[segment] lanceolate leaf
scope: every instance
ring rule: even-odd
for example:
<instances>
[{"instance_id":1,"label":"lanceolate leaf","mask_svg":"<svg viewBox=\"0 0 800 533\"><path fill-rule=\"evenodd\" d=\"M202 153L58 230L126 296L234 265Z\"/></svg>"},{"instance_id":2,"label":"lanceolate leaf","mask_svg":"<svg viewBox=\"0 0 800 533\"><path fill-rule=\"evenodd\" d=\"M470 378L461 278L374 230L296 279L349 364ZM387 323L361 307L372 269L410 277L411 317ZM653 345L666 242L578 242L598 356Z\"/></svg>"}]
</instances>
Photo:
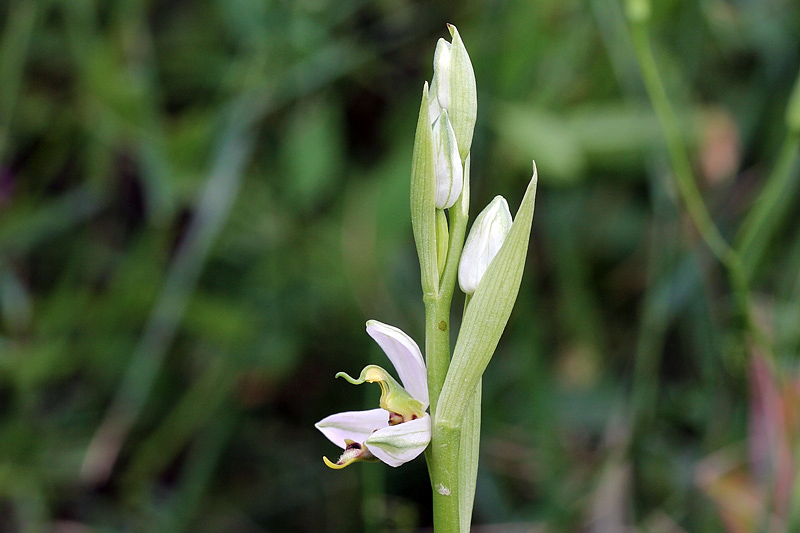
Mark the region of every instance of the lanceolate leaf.
<instances>
[{"instance_id":1,"label":"lanceolate leaf","mask_svg":"<svg viewBox=\"0 0 800 533\"><path fill-rule=\"evenodd\" d=\"M477 478L480 442L482 386L480 380L467 405L460 435L459 458L459 488L458 492L459 502L460 532L469 532L470 528Z\"/></svg>"},{"instance_id":2,"label":"lanceolate leaf","mask_svg":"<svg viewBox=\"0 0 800 533\"><path fill-rule=\"evenodd\" d=\"M462 160L466 158L470 150L477 113L477 94L475 77L471 61L459 33L455 26L447 24L452 37L452 43L450 51L450 71L449 76L450 92L449 112Z\"/></svg>"},{"instance_id":3,"label":"lanceolate leaf","mask_svg":"<svg viewBox=\"0 0 800 533\"><path fill-rule=\"evenodd\" d=\"M435 204L435 184L433 162L432 132L429 120L428 109L428 86L425 82L418 121L412 158L412 168L410 189L412 226L420 264L421 274L421 282L424 293L437 295L439 277L438 272L436 242Z\"/></svg>"},{"instance_id":4,"label":"lanceolate leaf","mask_svg":"<svg viewBox=\"0 0 800 533\"><path fill-rule=\"evenodd\" d=\"M534 210L534 204L537 181L537 172L534 164L534 172L512 226L502 247L489 266L468 305L439 402L435 423L458 427L463 419L464 411L498 343L509 317L518 293L525 262Z\"/></svg>"}]
</instances>

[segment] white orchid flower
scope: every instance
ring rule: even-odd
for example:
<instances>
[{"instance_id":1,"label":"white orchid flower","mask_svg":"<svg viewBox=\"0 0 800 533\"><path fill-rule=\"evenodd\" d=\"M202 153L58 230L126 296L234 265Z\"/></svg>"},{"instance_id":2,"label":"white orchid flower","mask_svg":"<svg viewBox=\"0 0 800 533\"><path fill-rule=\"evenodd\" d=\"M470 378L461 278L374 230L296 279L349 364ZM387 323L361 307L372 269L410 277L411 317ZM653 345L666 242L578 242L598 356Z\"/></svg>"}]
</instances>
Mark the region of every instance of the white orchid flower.
<instances>
[{"instance_id":1,"label":"white orchid flower","mask_svg":"<svg viewBox=\"0 0 800 533\"><path fill-rule=\"evenodd\" d=\"M370 319L366 326L367 332L380 346L395 367L403 386L382 368L375 365L369 365L363 369L357 380L342 372L337 374L353 384L377 382L381 388L380 408L370 410L336 413L314 424L330 441L345 449L336 464L324 457L325 463L332 468L343 468L356 461L369 461L380 460L395 467L414 459L424 451L430 441L431 435L430 416L425 411L429 404L426 367L419 347L407 334L395 327Z\"/></svg>"}]
</instances>

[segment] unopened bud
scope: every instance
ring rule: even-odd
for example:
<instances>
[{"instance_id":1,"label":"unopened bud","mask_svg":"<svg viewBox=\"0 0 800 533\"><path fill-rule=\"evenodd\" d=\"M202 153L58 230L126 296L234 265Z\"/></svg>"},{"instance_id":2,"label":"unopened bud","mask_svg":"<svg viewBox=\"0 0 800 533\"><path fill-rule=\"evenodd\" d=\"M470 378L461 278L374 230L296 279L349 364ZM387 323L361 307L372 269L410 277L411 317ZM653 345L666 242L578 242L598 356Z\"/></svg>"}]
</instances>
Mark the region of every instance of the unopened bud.
<instances>
[{"instance_id":1,"label":"unopened bud","mask_svg":"<svg viewBox=\"0 0 800 533\"><path fill-rule=\"evenodd\" d=\"M463 292L467 294L473 294L493 259L500 249L512 225L512 219L507 202L502 196L496 196L488 206L477 216L468 236L460 259L458 275L459 284Z\"/></svg>"},{"instance_id":2,"label":"unopened bud","mask_svg":"<svg viewBox=\"0 0 800 533\"><path fill-rule=\"evenodd\" d=\"M443 109L438 119L434 122L432 135L433 139L434 171L436 187L435 200L435 208L444 209L450 208L460 196L463 185L463 173L462 162L459 152L455 133L449 119L448 112Z\"/></svg>"}]
</instances>

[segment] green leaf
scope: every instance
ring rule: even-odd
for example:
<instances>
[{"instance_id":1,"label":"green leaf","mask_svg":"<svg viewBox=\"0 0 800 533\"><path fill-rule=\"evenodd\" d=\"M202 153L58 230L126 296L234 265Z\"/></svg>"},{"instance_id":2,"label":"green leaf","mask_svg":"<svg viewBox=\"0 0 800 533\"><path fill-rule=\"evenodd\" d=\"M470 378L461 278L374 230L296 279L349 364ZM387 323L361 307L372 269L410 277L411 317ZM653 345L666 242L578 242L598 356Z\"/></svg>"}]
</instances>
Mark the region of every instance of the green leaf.
<instances>
[{"instance_id":1,"label":"green leaf","mask_svg":"<svg viewBox=\"0 0 800 533\"><path fill-rule=\"evenodd\" d=\"M458 31L455 26L448 24L448 29L452 36L449 80L450 88L450 102L449 111L450 119L457 141L462 160L466 159L470 149L477 116L477 94L475 77L473 67L466 49Z\"/></svg>"},{"instance_id":2,"label":"green leaf","mask_svg":"<svg viewBox=\"0 0 800 533\"><path fill-rule=\"evenodd\" d=\"M800 134L800 76L798 76L791 94L787 105L786 118L787 126L791 133L796 135Z\"/></svg>"},{"instance_id":3,"label":"green leaf","mask_svg":"<svg viewBox=\"0 0 800 533\"><path fill-rule=\"evenodd\" d=\"M469 532L470 528L476 486L479 458L481 418L481 400L482 386L480 380L466 409L460 436L459 453L459 489L457 494L459 499L460 532Z\"/></svg>"},{"instance_id":4,"label":"green leaf","mask_svg":"<svg viewBox=\"0 0 800 533\"><path fill-rule=\"evenodd\" d=\"M437 259L435 209L434 201L435 197L435 181L433 169L433 157L432 134L428 114L428 86L425 82L416 131L412 160L412 167L410 191L411 201L411 215L413 232L420 264L422 289L425 294L437 294L439 280Z\"/></svg>"},{"instance_id":5,"label":"green leaf","mask_svg":"<svg viewBox=\"0 0 800 533\"><path fill-rule=\"evenodd\" d=\"M519 289L526 257L534 211L534 205L537 182L537 171L534 163L534 171L514 222L502 247L491 263L478 286L467 307L448 373L439 400L436 423L459 428L470 398L495 350L513 308Z\"/></svg>"}]
</instances>

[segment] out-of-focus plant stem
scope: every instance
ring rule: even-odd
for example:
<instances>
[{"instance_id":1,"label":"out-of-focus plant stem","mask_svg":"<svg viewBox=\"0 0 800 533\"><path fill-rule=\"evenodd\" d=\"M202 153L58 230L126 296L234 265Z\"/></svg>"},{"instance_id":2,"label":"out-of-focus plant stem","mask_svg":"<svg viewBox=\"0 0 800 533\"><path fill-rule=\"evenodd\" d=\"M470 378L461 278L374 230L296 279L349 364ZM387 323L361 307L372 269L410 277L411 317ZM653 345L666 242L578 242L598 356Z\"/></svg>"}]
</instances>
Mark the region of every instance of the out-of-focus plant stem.
<instances>
[{"instance_id":1,"label":"out-of-focus plant stem","mask_svg":"<svg viewBox=\"0 0 800 533\"><path fill-rule=\"evenodd\" d=\"M0 77L3 81L0 85L0 165L5 161L5 151L11 141L9 137L12 130L11 125L21 85L30 40L34 29L38 7L37 2L31 1L12 3L3 33L3 37L0 43Z\"/></svg>"},{"instance_id":2,"label":"out-of-focus plant stem","mask_svg":"<svg viewBox=\"0 0 800 533\"><path fill-rule=\"evenodd\" d=\"M115 398L89 446L82 469L82 477L93 482L101 482L107 479L116 460L118 452L143 409L190 298L212 245L226 220L242 180L245 164L249 160L253 145L253 137L250 133L251 123L242 120L244 109L237 108L230 116L228 125L223 134L195 215L168 271L161 294L135 352Z\"/></svg>"},{"instance_id":3,"label":"out-of-focus plant stem","mask_svg":"<svg viewBox=\"0 0 800 533\"><path fill-rule=\"evenodd\" d=\"M634 50L638 60L642 77L649 97L662 129L680 196L695 226L713 254L727 271L735 306L750 340L763 347L766 346L766 340L753 321L751 314L751 305L747 278L741 256L738 251L729 245L719 231L705 205L695 179L688 154L682 137L680 125L671 104L657 67L649 37L650 6L648 0L629 0L626 7Z\"/></svg>"},{"instance_id":4,"label":"out-of-focus plant stem","mask_svg":"<svg viewBox=\"0 0 800 533\"><path fill-rule=\"evenodd\" d=\"M772 237L787 213L796 192L798 183L796 169L798 157L800 153L800 132L789 130L778 155L778 159L759 196L744 221L737 236L736 247L743 260L745 274L748 280L752 279L761 263ZM797 83L800 87L800 77Z\"/></svg>"}]
</instances>

